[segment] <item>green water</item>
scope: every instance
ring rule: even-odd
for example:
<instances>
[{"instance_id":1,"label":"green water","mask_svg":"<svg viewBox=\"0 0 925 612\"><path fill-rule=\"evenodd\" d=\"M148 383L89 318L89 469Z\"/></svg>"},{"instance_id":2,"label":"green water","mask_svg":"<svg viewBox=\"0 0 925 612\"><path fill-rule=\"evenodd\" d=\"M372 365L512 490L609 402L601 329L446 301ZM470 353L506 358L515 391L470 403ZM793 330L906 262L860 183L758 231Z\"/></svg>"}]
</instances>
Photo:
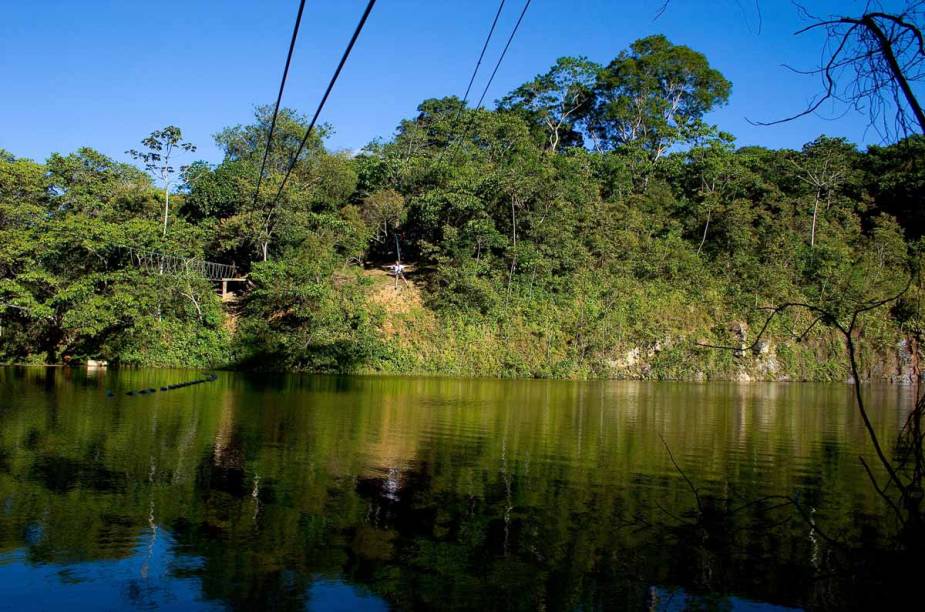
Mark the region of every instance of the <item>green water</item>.
<instances>
[{"instance_id":1,"label":"green water","mask_svg":"<svg viewBox=\"0 0 925 612\"><path fill-rule=\"evenodd\" d=\"M875 591L840 571L840 552L818 533L877 550L889 524L857 458L871 453L847 386L514 381L363 377L263 376L219 373L216 381L138 396L125 392L201 379L204 373L177 371L85 371L0 368L0 609L224 608L249 609L653 609L851 606ZM910 389L883 386L869 391L882 439L893 440L910 404ZM813 524L773 497L795 497Z\"/></svg>"}]
</instances>

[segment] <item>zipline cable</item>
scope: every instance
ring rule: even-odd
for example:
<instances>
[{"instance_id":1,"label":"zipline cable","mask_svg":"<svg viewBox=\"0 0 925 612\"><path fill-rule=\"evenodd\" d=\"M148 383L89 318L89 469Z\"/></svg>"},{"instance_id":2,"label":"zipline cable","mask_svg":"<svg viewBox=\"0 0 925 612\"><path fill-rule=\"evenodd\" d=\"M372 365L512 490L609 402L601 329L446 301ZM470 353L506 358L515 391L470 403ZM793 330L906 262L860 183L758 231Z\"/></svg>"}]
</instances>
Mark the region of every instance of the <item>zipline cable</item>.
<instances>
[{"instance_id":1,"label":"zipline cable","mask_svg":"<svg viewBox=\"0 0 925 612\"><path fill-rule=\"evenodd\" d=\"M487 36L485 40L464 95L462 99L462 103L455 114L453 121L454 126L458 122L463 110L467 104L471 90L490 42L492 38L504 6L506 0L500 0L500 3ZM456 145L456 140L450 145L442 149L435 161L436 163L442 160L448 148Z\"/></svg>"},{"instance_id":2,"label":"zipline cable","mask_svg":"<svg viewBox=\"0 0 925 612\"><path fill-rule=\"evenodd\" d=\"M377 0L369 0L365 10L361 17L337 67L318 106L313 117L296 153L293 157L276 195L274 199L274 206L281 196L287 181L298 160L299 156L305 147L320 114L359 36L376 1Z\"/></svg>"},{"instance_id":3,"label":"zipline cable","mask_svg":"<svg viewBox=\"0 0 925 612\"><path fill-rule=\"evenodd\" d=\"M496 63L494 68L474 110L478 110L481 108L488 91L506 55L530 5L533 0L526 0L526 1L517 21ZM467 136L471 121L464 126L463 132L448 147L441 151L441 154L436 158L435 162L441 161L447 149L454 148ZM498 15L504 3L502 0ZM494 23L491 30L494 31ZM486 48L488 43L486 39ZM468 89L466 96L468 98ZM497 15L495 20L497 23Z\"/></svg>"},{"instance_id":4,"label":"zipline cable","mask_svg":"<svg viewBox=\"0 0 925 612\"><path fill-rule=\"evenodd\" d=\"M253 199L253 204L256 205L259 196L259 192L268 158L272 145L272 140L276 124L292 58L301 22L306 0L300 0L298 11L291 39L283 73L267 139L267 142Z\"/></svg>"},{"instance_id":5,"label":"zipline cable","mask_svg":"<svg viewBox=\"0 0 925 612\"><path fill-rule=\"evenodd\" d=\"M467 101L476 77L491 39L495 30L506 0L501 0L497 11L487 36L467 87L463 99L463 107Z\"/></svg>"},{"instance_id":6,"label":"zipline cable","mask_svg":"<svg viewBox=\"0 0 925 612\"><path fill-rule=\"evenodd\" d=\"M499 58L491 75L485 87L477 105L476 110L480 108L489 89L511 44L532 1L533 0L526 0L524 7Z\"/></svg>"}]
</instances>

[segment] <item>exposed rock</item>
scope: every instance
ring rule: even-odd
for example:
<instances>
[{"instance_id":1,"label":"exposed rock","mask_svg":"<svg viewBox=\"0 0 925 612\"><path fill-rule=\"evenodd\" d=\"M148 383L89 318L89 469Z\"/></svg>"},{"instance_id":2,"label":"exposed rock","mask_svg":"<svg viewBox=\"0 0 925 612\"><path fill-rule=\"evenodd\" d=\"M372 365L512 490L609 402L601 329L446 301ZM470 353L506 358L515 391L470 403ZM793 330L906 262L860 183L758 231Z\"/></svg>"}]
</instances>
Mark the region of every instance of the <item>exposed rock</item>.
<instances>
[{"instance_id":1,"label":"exposed rock","mask_svg":"<svg viewBox=\"0 0 925 612\"><path fill-rule=\"evenodd\" d=\"M753 348L752 352L756 359L755 364L755 370L762 379L772 380L776 379L780 369L780 365L777 359L775 351L769 341L763 340L759 340Z\"/></svg>"},{"instance_id":2,"label":"exposed rock","mask_svg":"<svg viewBox=\"0 0 925 612\"><path fill-rule=\"evenodd\" d=\"M644 361L644 357L649 355L650 351L645 352L637 346L622 354L608 360L607 365L611 372L617 376L623 378L635 378L644 377L652 368Z\"/></svg>"},{"instance_id":3,"label":"exposed rock","mask_svg":"<svg viewBox=\"0 0 925 612\"><path fill-rule=\"evenodd\" d=\"M780 367L775 355L768 355L767 358L760 360L757 364L757 369L763 378L775 379Z\"/></svg>"},{"instance_id":4,"label":"exposed rock","mask_svg":"<svg viewBox=\"0 0 925 612\"><path fill-rule=\"evenodd\" d=\"M634 367L639 363L641 355L641 351L638 347L634 347L625 354L622 362L622 367Z\"/></svg>"},{"instance_id":5,"label":"exposed rock","mask_svg":"<svg viewBox=\"0 0 925 612\"><path fill-rule=\"evenodd\" d=\"M735 334L743 341L746 339L749 327L746 321L736 321L731 324L730 330Z\"/></svg>"},{"instance_id":6,"label":"exposed rock","mask_svg":"<svg viewBox=\"0 0 925 612\"><path fill-rule=\"evenodd\" d=\"M917 380L918 376L914 343L904 337L897 342L897 358L898 362L897 375L892 377L894 382L901 384L909 384L913 383Z\"/></svg>"},{"instance_id":7,"label":"exposed rock","mask_svg":"<svg viewBox=\"0 0 925 612\"><path fill-rule=\"evenodd\" d=\"M734 335L739 348L733 352L736 357L743 357L747 347L748 327L747 322L741 321L736 321L731 325L730 330Z\"/></svg>"},{"instance_id":8,"label":"exposed rock","mask_svg":"<svg viewBox=\"0 0 925 612\"><path fill-rule=\"evenodd\" d=\"M833 358L833 350L843 351L841 346L833 347L823 343L805 345L799 350L813 350L812 355L802 354L796 359L781 361L777 353L780 347L770 339L761 338L752 346L748 344L748 323L735 321L727 329L734 337L733 346L739 347L733 352L737 358L733 371L718 372L711 370L710 361L690 361L686 380L700 382L720 378L739 382L808 380L801 372L801 361L813 357L821 362ZM674 360L664 360L672 345L672 337L667 336L651 342L637 345L625 345L603 362L608 376L637 379L651 378L657 372L660 377L675 371L672 367L677 365ZM910 384L925 376L919 366L922 355L920 346L914 337L896 340L894 344L878 351L876 359L870 360L874 365L862 373L861 381L889 381L899 384ZM716 339L702 338L699 344L708 344ZM853 384L855 380L842 378L847 384ZM668 367L661 369L663 359ZM840 351L835 357L843 358Z\"/></svg>"}]
</instances>

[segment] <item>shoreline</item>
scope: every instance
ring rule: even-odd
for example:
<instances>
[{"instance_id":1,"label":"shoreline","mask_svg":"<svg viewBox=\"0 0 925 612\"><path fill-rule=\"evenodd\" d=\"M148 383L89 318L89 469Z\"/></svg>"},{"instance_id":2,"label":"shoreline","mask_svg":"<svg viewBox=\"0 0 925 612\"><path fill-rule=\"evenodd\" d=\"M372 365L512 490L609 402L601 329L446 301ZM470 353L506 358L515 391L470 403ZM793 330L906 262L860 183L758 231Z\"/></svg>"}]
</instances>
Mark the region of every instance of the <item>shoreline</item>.
<instances>
[{"instance_id":1,"label":"shoreline","mask_svg":"<svg viewBox=\"0 0 925 612\"><path fill-rule=\"evenodd\" d=\"M491 376L475 374L457 374L453 373L366 371L343 372L273 369L253 369L226 367L202 368L193 366L113 365L91 367L81 364L52 364L0 363L0 369L14 368L53 369L94 372L155 370L160 371L176 370L202 372L224 372L237 374L283 376L296 375L334 377L393 378L421 378L451 380L504 381L585 382L611 382L680 383L699 385L717 383L743 385L764 384L798 385L803 384L823 384L851 386L856 383L852 380L820 380L783 378L779 379L703 378L614 377L583 377ZM913 380L897 380L887 377L862 380L860 384L869 385L894 386L900 388L912 387L925 382L925 372Z\"/></svg>"}]
</instances>

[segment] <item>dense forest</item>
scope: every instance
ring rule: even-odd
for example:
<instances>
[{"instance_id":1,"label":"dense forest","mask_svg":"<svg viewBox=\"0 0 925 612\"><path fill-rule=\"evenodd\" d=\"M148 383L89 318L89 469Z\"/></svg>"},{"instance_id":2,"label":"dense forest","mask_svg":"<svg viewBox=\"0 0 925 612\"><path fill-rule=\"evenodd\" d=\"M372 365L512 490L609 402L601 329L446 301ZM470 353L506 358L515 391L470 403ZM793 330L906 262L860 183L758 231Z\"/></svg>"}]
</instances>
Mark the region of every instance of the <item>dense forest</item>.
<instances>
[{"instance_id":1,"label":"dense forest","mask_svg":"<svg viewBox=\"0 0 925 612\"><path fill-rule=\"evenodd\" d=\"M916 374L923 320L917 269L922 256L925 138L917 136L863 150L843 139L820 136L796 151L736 146L735 138L704 118L731 95L732 84L695 51L655 35L637 41L607 64L567 57L498 101L493 109L473 108L457 97L425 100L388 140L374 141L356 154L325 149L331 125L314 131L287 181L283 179L305 133L308 119L291 109L280 113L271 149L265 154L273 108L257 107L253 123L225 128L214 136L225 157L217 166L195 160L195 149L173 125L153 133L132 154L146 169L115 161L89 147L39 163L0 151L0 361L35 363L77 363L98 358L111 364L507 376L844 380L848 375L841 338L828 320L802 308L781 313L756 342L770 309L782 303L824 304L836 317L907 288L898 299L860 320L861 373L873 379L907 379ZM180 273L139 252L233 264L245 282L233 284L234 299L223 301L215 284L196 272ZM383 268L399 259L408 266L407 280L390 278Z\"/></svg>"}]
</instances>

